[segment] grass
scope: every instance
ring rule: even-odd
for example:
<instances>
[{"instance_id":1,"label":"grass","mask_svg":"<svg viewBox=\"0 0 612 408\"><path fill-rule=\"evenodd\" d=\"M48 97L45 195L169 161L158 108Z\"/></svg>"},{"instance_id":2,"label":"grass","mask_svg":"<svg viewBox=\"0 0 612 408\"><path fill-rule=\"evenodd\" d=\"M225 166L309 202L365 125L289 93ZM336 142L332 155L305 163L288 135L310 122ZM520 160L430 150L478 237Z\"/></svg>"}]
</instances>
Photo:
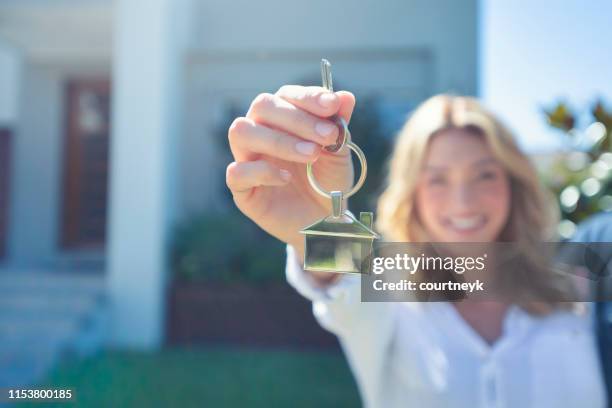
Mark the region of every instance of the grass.
<instances>
[{"instance_id":1,"label":"grass","mask_svg":"<svg viewBox=\"0 0 612 408\"><path fill-rule=\"evenodd\" d=\"M18 403L18 407L139 407L349 407L361 406L357 389L345 359L340 353L319 351L257 350L243 348L186 348L166 349L158 353L107 352L90 359L65 363L56 369L39 388L72 388L76 395L76 401L49 405L39 403Z\"/></svg>"}]
</instances>

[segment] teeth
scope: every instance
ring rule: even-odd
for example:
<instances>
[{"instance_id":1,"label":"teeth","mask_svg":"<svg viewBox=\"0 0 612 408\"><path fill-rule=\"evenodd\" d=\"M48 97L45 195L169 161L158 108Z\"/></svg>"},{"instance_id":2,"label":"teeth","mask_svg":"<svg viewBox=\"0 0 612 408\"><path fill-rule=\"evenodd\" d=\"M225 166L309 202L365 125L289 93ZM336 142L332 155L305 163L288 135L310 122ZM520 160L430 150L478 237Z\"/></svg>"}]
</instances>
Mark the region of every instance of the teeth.
<instances>
[{"instance_id":1,"label":"teeth","mask_svg":"<svg viewBox=\"0 0 612 408\"><path fill-rule=\"evenodd\" d=\"M472 217L452 218L450 219L452 226L458 229L469 229L477 227L481 224L483 220L483 216L476 216Z\"/></svg>"}]
</instances>

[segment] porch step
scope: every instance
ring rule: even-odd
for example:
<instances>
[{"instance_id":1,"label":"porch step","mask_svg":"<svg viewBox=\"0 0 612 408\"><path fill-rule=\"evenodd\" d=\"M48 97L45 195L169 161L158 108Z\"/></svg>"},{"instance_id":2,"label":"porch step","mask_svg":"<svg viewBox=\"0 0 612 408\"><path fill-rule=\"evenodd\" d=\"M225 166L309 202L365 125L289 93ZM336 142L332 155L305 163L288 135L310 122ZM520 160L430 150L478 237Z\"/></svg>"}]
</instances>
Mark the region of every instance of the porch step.
<instances>
[{"instance_id":1,"label":"porch step","mask_svg":"<svg viewBox=\"0 0 612 408\"><path fill-rule=\"evenodd\" d=\"M0 270L0 387L10 387L30 385L40 381L58 361L69 355L84 356L94 353L102 347L107 329L107 313L104 277L100 275L58 272L54 271L26 271Z\"/></svg>"},{"instance_id":2,"label":"porch step","mask_svg":"<svg viewBox=\"0 0 612 408\"><path fill-rule=\"evenodd\" d=\"M54 257L50 265L55 271L75 271L87 273L88 272L100 272L104 270L106 265L106 256L104 251L95 251L80 250L78 251L71 251Z\"/></svg>"},{"instance_id":3,"label":"porch step","mask_svg":"<svg viewBox=\"0 0 612 408\"><path fill-rule=\"evenodd\" d=\"M80 274L77 272L64 272L30 271L16 272L14 271L6 272L0 268L0 291L9 294L17 292L29 293L30 294L45 293L49 290L53 290L51 293L55 295L64 292L71 295L76 295L84 293L99 293L103 291L104 283L103 276L99 275L85 274Z\"/></svg>"},{"instance_id":4,"label":"porch step","mask_svg":"<svg viewBox=\"0 0 612 408\"><path fill-rule=\"evenodd\" d=\"M69 296L59 296L47 290L40 293L33 293L36 291L21 293L4 293L0 300L0 320L18 317L22 319L34 319L40 317L40 311L43 310L50 316L56 316L77 315L85 313L97 304L101 299L88 293L80 293Z\"/></svg>"}]
</instances>

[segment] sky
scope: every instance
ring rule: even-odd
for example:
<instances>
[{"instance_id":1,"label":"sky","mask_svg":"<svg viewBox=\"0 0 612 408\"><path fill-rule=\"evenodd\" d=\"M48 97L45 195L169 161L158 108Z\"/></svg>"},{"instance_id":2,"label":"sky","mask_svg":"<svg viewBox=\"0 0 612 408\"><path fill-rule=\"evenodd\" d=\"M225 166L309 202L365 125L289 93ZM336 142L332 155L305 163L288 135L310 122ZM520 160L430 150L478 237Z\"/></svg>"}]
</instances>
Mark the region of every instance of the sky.
<instances>
[{"instance_id":1,"label":"sky","mask_svg":"<svg viewBox=\"0 0 612 408\"><path fill-rule=\"evenodd\" d=\"M560 135L548 127L540 109L563 99L583 112L601 95L612 109L612 1L544 0L531 1L523 0L480 0L480 55L479 92L485 103L496 113L516 132L522 146L530 152L537 153L553 150L559 145Z\"/></svg>"}]
</instances>

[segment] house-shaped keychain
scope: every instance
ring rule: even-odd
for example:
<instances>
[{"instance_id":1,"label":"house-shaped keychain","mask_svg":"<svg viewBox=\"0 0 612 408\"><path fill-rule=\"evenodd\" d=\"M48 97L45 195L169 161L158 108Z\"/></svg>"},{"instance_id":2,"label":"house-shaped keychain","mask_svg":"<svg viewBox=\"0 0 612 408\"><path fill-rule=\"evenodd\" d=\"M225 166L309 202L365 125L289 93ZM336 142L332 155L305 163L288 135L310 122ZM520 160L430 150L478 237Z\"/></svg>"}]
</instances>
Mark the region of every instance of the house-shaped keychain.
<instances>
[{"instance_id":1,"label":"house-shaped keychain","mask_svg":"<svg viewBox=\"0 0 612 408\"><path fill-rule=\"evenodd\" d=\"M334 205L333 214L299 231L305 235L304 270L349 273L369 273L373 241L379 238L378 234L372 230L373 222L373 212L361 212L359 221L350 212L340 210L342 197L340 192L332 192L332 202L339 202L338 208ZM340 197L334 200L334 196L339 193Z\"/></svg>"},{"instance_id":2,"label":"house-shaped keychain","mask_svg":"<svg viewBox=\"0 0 612 408\"><path fill-rule=\"evenodd\" d=\"M314 175L312 163L308 162L306 166L307 177L310 184L316 192L332 201L332 214L304 228L300 232L305 235L304 244L304 270L319 271L343 273L357 273L366 274L370 273L371 257L373 246L373 240L381 237L373 229L373 212L361 212L359 221L348 211L343 211L343 200L348 198L357 192L364 183L367 172L367 166L365 155L361 149L351 141L351 135L345 120L339 116L329 118L337 122L341 130L336 144L324 147L329 152L334 153L341 150L345 146L354 152L359 160L362 170L357 182L348 192L336 191L328 192L318 183ZM331 72L331 64L324 58L321 62L321 69L323 85L328 91L333 92Z\"/></svg>"}]
</instances>

